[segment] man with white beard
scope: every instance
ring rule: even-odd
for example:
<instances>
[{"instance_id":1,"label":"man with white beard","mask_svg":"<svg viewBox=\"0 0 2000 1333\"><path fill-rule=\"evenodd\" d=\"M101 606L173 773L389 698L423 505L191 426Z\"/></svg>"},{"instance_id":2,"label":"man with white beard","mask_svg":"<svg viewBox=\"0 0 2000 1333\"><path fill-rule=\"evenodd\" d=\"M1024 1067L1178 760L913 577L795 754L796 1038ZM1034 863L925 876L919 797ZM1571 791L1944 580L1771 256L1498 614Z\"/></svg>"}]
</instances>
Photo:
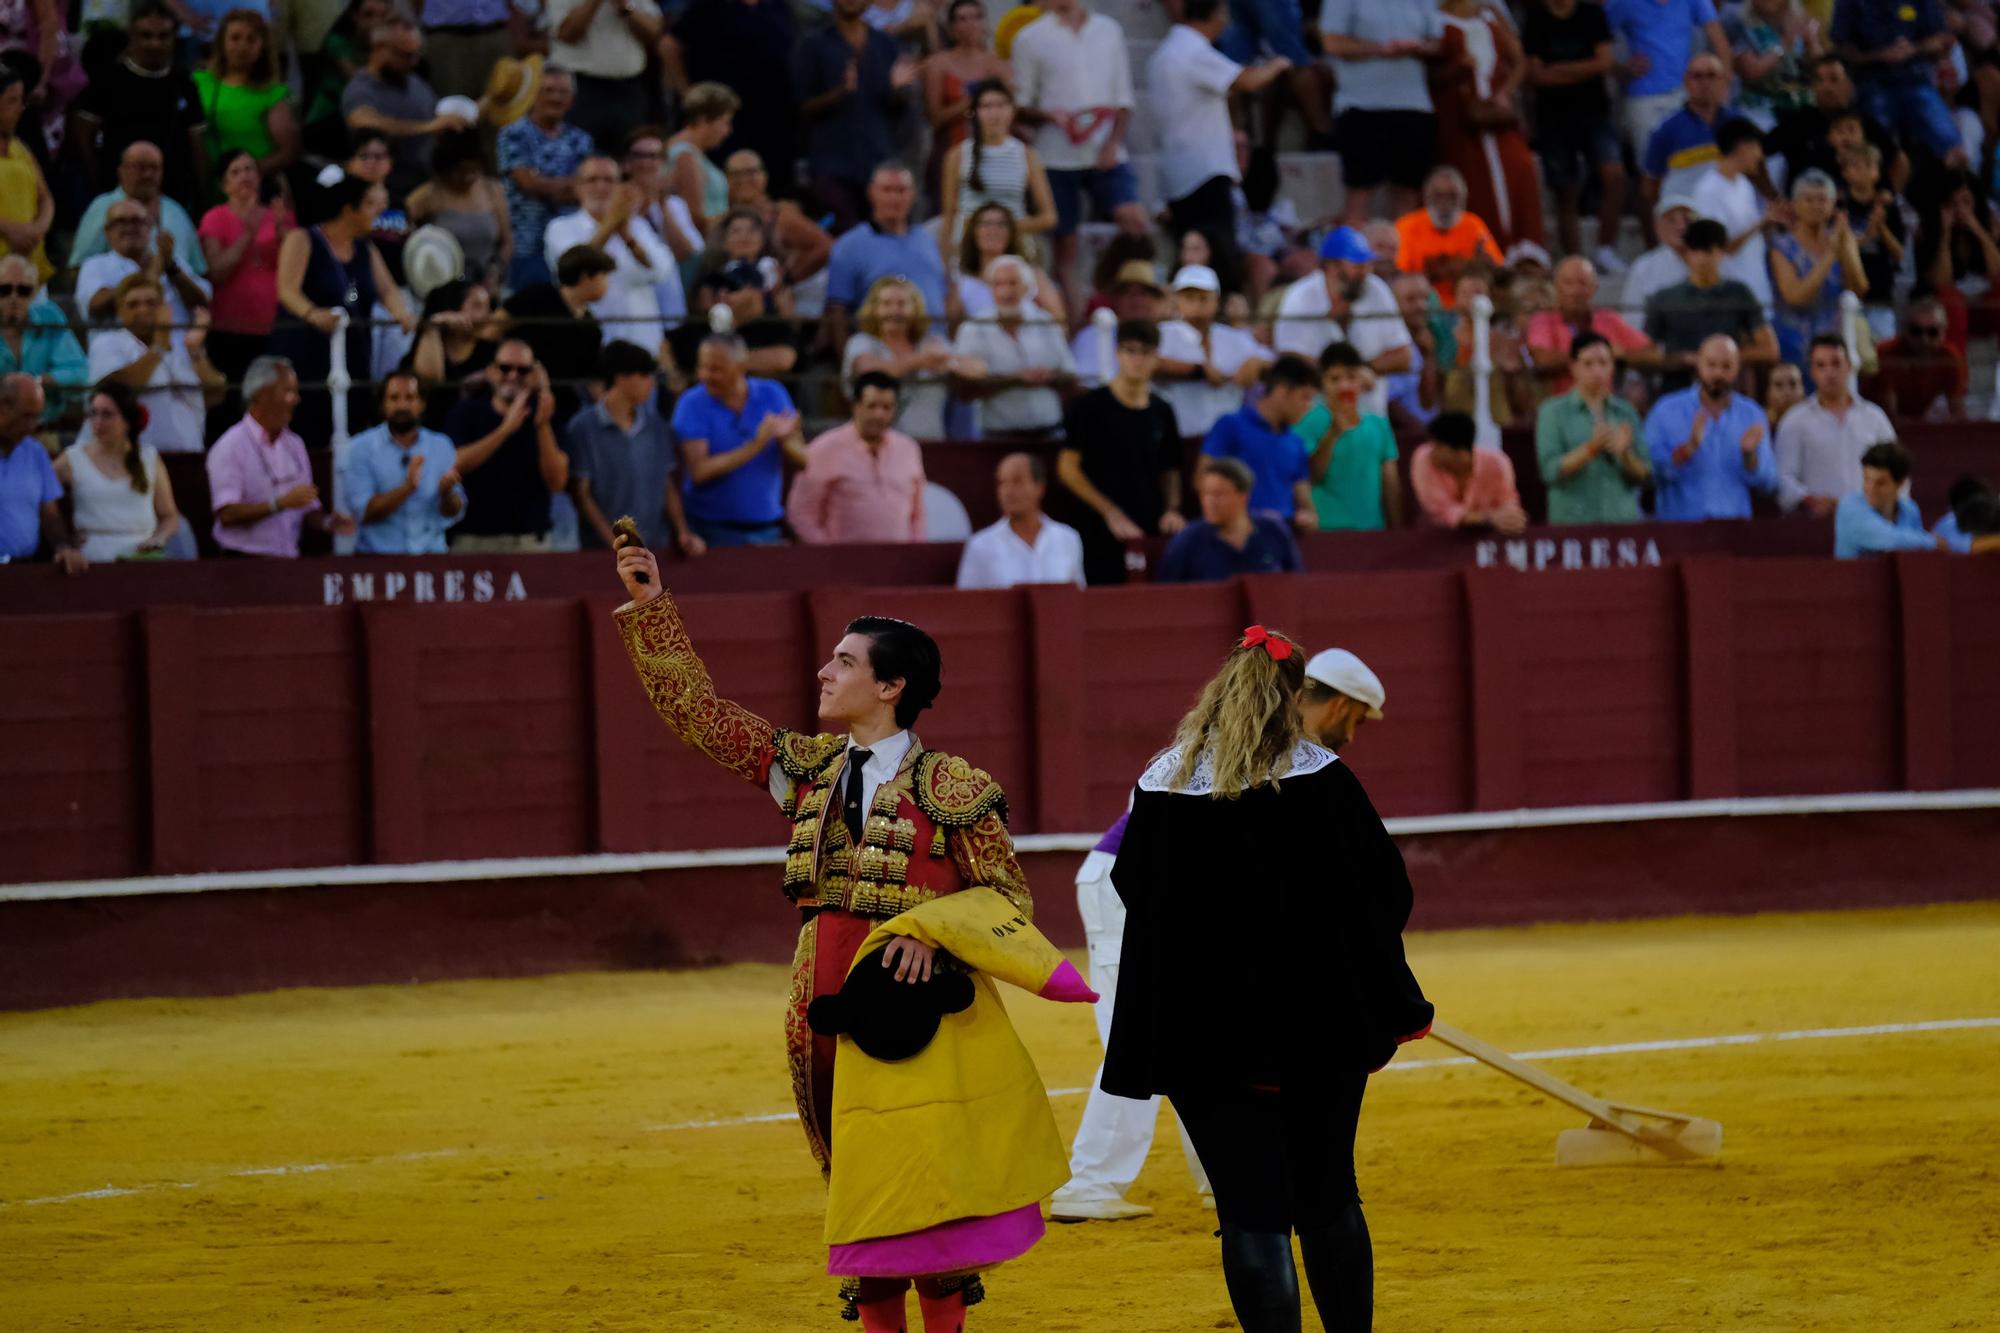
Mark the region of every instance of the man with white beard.
<instances>
[{"instance_id":1,"label":"man with white beard","mask_svg":"<svg viewBox=\"0 0 2000 1333\"><path fill-rule=\"evenodd\" d=\"M544 236L544 252L551 272L557 269L561 256L575 246L586 245L608 254L616 264L606 295L591 305L591 313L605 326L605 338L631 342L655 352L665 362L672 361L663 320L680 320L687 312L679 270L669 247L638 213L643 203L637 188L621 184L619 165L609 156L593 155L580 163L575 178L579 209L549 221Z\"/></svg>"}]
</instances>

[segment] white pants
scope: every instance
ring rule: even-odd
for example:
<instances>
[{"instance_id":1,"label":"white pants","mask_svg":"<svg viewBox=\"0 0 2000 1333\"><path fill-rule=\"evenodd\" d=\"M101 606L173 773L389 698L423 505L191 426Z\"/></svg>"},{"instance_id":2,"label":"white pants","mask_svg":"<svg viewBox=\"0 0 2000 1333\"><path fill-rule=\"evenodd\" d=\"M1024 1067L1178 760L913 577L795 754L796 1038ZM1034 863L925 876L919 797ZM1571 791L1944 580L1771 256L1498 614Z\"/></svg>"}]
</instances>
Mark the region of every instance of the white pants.
<instances>
[{"instance_id":1,"label":"white pants","mask_svg":"<svg viewBox=\"0 0 2000 1333\"><path fill-rule=\"evenodd\" d=\"M1625 125L1636 163L1643 175L1646 149L1655 130L1685 104L1685 94L1678 89L1663 93L1626 97L1624 109Z\"/></svg>"},{"instance_id":2,"label":"white pants","mask_svg":"<svg viewBox=\"0 0 2000 1333\"><path fill-rule=\"evenodd\" d=\"M1143 1102L1103 1092L1101 1065L1092 1082L1070 1159L1071 1180L1053 1195L1056 1201L1097 1201L1122 1198L1142 1170L1154 1137L1161 1099L1156 1097ZM1079 907L1090 952L1089 983L1102 996L1093 1008L1100 1037L1107 1045L1114 1008L1125 913L1108 876L1113 858L1094 851L1086 860L1077 881ZM1186 1161L1199 1193L1213 1191L1183 1126L1181 1136Z\"/></svg>"}]
</instances>

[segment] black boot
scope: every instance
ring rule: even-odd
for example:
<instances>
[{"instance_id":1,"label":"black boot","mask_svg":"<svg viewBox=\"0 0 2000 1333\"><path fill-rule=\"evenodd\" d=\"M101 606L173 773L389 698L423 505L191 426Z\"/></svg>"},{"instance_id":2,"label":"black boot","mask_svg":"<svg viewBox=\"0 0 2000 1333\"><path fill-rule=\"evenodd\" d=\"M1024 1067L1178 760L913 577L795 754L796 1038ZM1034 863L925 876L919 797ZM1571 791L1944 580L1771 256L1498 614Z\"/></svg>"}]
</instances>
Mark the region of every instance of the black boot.
<instances>
[{"instance_id":1,"label":"black boot","mask_svg":"<svg viewBox=\"0 0 2000 1333\"><path fill-rule=\"evenodd\" d=\"M1224 1275L1234 1311L1244 1333L1299 1333L1301 1326L1300 1300L1289 1232L1244 1230L1224 1223L1220 1231Z\"/></svg>"},{"instance_id":2,"label":"black boot","mask_svg":"<svg viewBox=\"0 0 2000 1333\"><path fill-rule=\"evenodd\" d=\"M1300 1235L1300 1242L1311 1293L1327 1333L1368 1333L1372 1325L1372 1248L1364 1215L1357 1199L1331 1224Z\"/></svg>"}]
</instances>

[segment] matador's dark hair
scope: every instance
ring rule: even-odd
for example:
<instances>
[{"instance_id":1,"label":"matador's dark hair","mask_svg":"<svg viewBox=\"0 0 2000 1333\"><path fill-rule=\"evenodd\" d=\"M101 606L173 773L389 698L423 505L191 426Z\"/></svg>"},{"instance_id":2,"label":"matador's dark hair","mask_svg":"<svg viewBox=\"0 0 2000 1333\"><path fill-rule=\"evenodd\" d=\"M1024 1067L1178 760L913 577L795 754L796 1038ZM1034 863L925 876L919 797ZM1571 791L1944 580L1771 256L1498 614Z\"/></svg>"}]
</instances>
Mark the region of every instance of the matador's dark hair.
<instances>
[{"instance_id":1,"label":"matador's dark hair","mask_svg":"<svg viewBox=\"0 0 2000 1333\"><path fill-rule=\"evenodd\" d=\"M895 705L895 721L899 727L909 728L921 712L934 702L941 688L942 661L938 645L927 633L909 622L889 617L863 615L847 623L844 633L865 635L870 639L869 663L875 678L883 682L901 680L905 686Z\"/></svg>"}]
</instances>

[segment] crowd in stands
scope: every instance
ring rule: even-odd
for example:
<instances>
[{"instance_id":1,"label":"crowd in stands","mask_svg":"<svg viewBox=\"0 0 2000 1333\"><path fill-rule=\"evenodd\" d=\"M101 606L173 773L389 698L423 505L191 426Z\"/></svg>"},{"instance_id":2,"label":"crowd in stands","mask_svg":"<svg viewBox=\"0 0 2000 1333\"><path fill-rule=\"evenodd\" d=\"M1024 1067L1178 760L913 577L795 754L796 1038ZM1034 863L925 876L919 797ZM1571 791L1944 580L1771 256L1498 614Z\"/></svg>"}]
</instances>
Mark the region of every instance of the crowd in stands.
<instances>
[{"instance_id":1,"label":"crowd in stands","mask_svg":"<svg viewBox=\"0 0 2000 1333\"><path fill-rule=\"evenodd\" d=\"M1079 0L1002 10L965 0L252 0L0 0L0 559L89 563L193 555L162 454L205 454L212 547L227 557L293 557L308 526L362 555L600 547L627 512L651 544L692 559L717 546L968 538L924 473L922 441L1019 440L994 479L1002 519L967 539L960 583L1124 582L1163 537L1153 579L1194 580L1301 567L1300 534L1427 525L1519 535L1530 522L1496 428L1531 429L1551 524L1692 521L1799 512L1834 520L1837 554L2000 543L2000 501L1969 477L1942 516L1915 513L1897 421L1966 418L1970 346L2000 334L2000 28L1989 0L1738 0L1324 0L1313 14L1247 0L1160 0L1164 33L1140 62L1121 22ZM1303 147L1291 170L1340 176L1339 212L1308 219L1282 189L1279 146ZM335 450L332 495L312 483L314 452Z\"/></svg>"}]
</instances>

